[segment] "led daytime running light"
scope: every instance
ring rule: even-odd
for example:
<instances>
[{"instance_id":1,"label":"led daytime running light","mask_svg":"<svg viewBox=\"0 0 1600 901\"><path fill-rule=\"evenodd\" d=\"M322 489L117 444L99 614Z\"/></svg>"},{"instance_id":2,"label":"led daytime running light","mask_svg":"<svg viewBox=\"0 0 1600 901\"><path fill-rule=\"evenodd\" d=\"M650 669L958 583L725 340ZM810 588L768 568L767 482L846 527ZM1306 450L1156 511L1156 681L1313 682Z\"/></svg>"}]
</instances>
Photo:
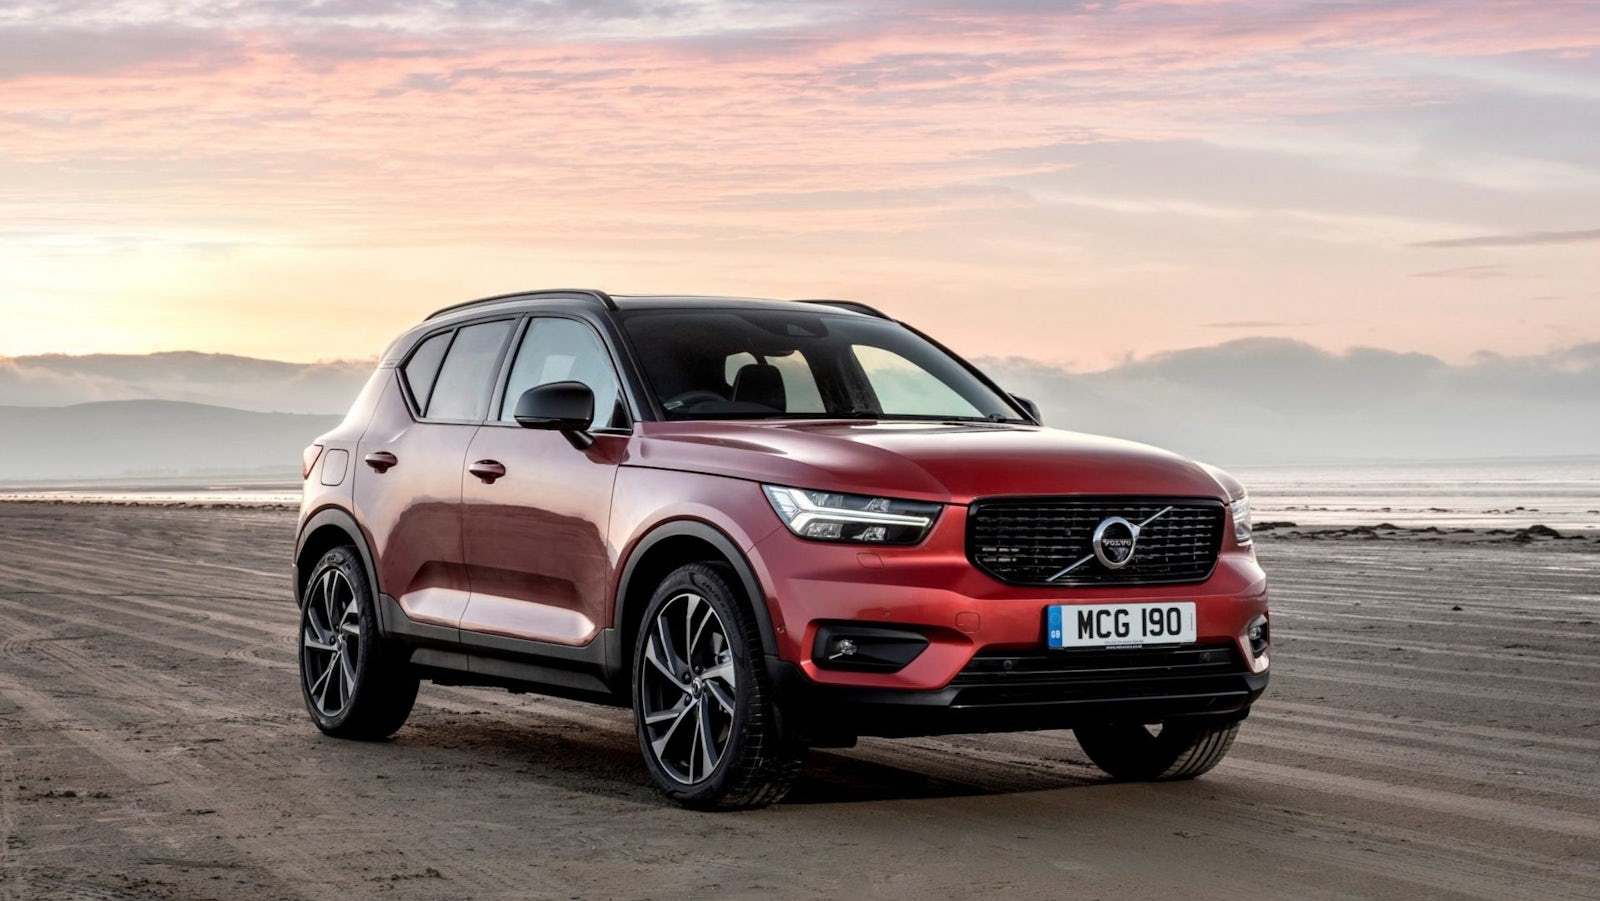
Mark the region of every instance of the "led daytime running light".
<instances>
[{"instance_id":1,"label":"led daytime running light","mask_svg":"<svg viewBox=\"0 0 1600 901\"><path fill-rule=\"evenodd\" d=\"M811 539L875 544L910 544L920 540L932 525L937 514L937 505L880 498L768 485L762 487L775 511L792 532L802 537ZM889 508L897 503L922 505L931 511L926 514L892 512ZM845 527L861 527L855 534L846 534ZM851 507L841 506L847 502L855 502ZM899 537L891 537L890 530L894 530Z\"/></svg>"}]
</instances>

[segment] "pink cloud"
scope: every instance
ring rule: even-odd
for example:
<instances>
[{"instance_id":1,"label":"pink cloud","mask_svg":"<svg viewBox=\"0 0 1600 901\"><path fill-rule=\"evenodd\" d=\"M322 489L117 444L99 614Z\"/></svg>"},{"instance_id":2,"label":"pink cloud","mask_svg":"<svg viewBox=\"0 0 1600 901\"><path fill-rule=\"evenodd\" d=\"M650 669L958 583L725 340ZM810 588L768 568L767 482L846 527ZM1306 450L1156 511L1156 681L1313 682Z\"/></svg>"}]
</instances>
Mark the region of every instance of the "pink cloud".
<instances>
[{"instance_id":1,"label":"pink cloud","mask_svg":"<svg viewBox=\"0 0 1600 901\"><path fill-rule=\"evenodd\" d=\"M1124 249L1096 233L1141 216L1150 223L1130 256L1176 258L1188 252L1166 224L1184 198L1098 198L1093 219L1043 184L1072 163L1045 151L1078 143L1234 140L1240 132L1389 150L1383 136L1328 123L1398 111L1409 116L1475 96L1478 86L1417 64L1532 54L1554 66L1584 67L1600 41L1600 4L1497 0L1312 4L1185 0L1065 5L1022 2L748 4L724 20L712 5L568 4L537 20L500 4L495 19L474 18L470 5L431 4L426 19L410 5L366 0L341 4L273 4L219 16L198 2L158 20L129 19L131 7L75 15L41 4L0 22L0 215L17 236L45 236L45 250L133 255L153 240L222 247L344 248L510 246L542 249L551 258L589 255L636 259L647 247L702 271L712 287L730 255L760 252L767 261L855 260L864 286L896 269L1029 270L1036 283L1055 284ZM1441 224L1442 235L1592 228L1590 223L1484 221ZM1268 219L1281 211L1258 207L1241 211L1202 209L1199 214ZM1257 240L1281 235L1284 223L1271 218Z\"/></svg>"}]
</instances>

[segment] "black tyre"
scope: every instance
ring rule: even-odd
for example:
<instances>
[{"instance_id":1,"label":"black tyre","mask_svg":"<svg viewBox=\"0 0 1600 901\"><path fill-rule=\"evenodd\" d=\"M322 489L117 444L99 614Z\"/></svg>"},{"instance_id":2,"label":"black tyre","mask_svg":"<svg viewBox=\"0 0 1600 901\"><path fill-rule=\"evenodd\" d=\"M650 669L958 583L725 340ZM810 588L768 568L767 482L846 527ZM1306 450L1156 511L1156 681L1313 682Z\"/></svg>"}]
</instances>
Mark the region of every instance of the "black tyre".
<instances>
[{"instance_id":1,"label":"black tyre","mask_svg":"<svg viewBox=\"0 0 1600 901\"><path fill-rule=\"evenodd\" d=\"M1168 781L1194 778L1212 769L1225 757L1239 729L1239 721L1225 723L1176 720L1154 728L1138 723L1118 723L1079 727L1074 730L1079 743L1094 764L1115 778L1126 781Z\"/></svg>"},{"instance_id":2,"label":"black tyre","mask_svg":"<svg viewBox=\"0 0 1600 901\"><path fill-rule=\"evenodd\" d=\"M762 647L756 621L722 569L704 564L688 564L669 574L656 590L644 614L634 651L633 680L636 729L646 765L660 788L680 804L697 809L748 809L775 803L788 792L803 762L804 748L783 738L761 657Z\"/></svg>"},{"instance_id":3,"label":"black tyre","mask_svg":"<svg viewBox=\"0 0 1600 901\"><path fill-rule=\"evenodd\" d=\"M374 597L355 549L341 547L328 551L315 566L304 591L298 642L302 692L306 707L317 727L330 736L361 740L387 739L405 723L417 697L419 680L396 649L380 633Z\"/></svg>"}]
</instances>

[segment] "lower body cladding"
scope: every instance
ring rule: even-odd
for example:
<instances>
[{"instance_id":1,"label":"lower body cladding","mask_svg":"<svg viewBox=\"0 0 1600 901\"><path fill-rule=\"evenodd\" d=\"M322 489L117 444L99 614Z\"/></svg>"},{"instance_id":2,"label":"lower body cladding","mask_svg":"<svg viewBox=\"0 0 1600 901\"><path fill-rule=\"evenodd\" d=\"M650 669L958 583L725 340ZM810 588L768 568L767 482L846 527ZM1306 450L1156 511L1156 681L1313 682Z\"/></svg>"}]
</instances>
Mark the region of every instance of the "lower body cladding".
<instances>
[{"instance_id":1,"label":"lower body cladding","mask_svg":"<svg viewBox=\"0 0 1600 901\"><path fill-rule=\"evenodd\" d=\"M942 689L920 690L817 684L798 665L769 657L766 666L788 729L813 745L848 745L858 736L905 737L927 735L1073 728L1080 725L1113 722L1156 723L1178 718L1201 717L1225 722L1243 719L1268 683L1267 671L1254 672L1235 643L1229 642L1176 647L1047 651L981 651ZM871 645L857 640L858 655Z\"/></svg>"}]
</instances>

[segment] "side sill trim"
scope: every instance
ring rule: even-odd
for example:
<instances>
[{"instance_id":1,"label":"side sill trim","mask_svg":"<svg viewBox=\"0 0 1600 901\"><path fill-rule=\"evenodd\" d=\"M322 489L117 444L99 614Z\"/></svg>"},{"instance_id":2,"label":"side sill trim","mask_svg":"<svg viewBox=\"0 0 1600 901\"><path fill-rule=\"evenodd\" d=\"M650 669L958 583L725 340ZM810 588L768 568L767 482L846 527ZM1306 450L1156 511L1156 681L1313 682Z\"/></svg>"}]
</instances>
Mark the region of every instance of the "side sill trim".
<instances>
[{"instance_id":1,"label":"side sill trim","mask_svg":"<svg viewBox=\"0 0 1600 901\"><path fill-rule=\"evenodd\" d=\"M416 666L452 672L446 680L457 684L481 684L523 689L586 700L609 699L615 692L605 679L607 658L616 641L614 629L604 629L589 644L577 647L462 630L410 620L396 599L380 594L380 623L385 634L414 646L410 660Z\"/></svg>"},{"instance_id":2,"label":"side sill trim","mask_svg":"<svg viewBox=\"0 0 1600 901\"><path fill-rule=\"evenodd\" d=\"M628 702L618 696L595 674L494 657L484 657L449 649L420 647L412 652L410 663L421 670L421 675L439 684L452 685L502 687L517 692L531 691L539 694L625 707Z\"/></svg>"}]
</instances>

